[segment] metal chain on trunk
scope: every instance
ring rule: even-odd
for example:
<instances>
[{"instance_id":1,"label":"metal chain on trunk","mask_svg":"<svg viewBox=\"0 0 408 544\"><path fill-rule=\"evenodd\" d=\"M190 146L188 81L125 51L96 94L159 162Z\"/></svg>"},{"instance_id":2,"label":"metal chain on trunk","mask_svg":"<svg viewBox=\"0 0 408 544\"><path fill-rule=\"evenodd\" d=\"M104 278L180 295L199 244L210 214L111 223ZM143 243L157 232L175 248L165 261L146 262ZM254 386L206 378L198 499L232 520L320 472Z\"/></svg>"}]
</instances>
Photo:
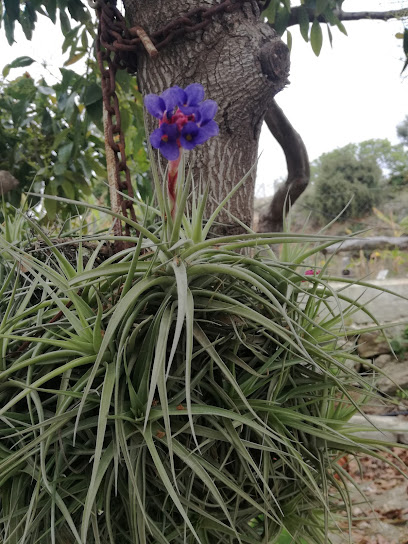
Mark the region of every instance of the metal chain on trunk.
<instances>
[{"instance_id":1,"label":"metal chain on trunk","mask_svg":"<svg viewBox=\"0 0 408 544\"><path fill-rule=\"evenodd\" d=\"M215 15L236 11L245 3L252 0L225 0L212 7L198 6L179 16L166 25L157 30L149 36L141 26L127 27L125 19L116 5L117 0L88 0L88 4L97 11L99 21L96 45L97 59L101 73L103 102L104 106L104 120L108 176L112 209L116 211L120 210L124 216L136 221L136 217L132 200L134 196L129 169L126 163L125 140L121 125L121 120L115 80L117 69L125 69L130 73L136 73L137 66L136 50L142 45L151 57L158 55L159 51L171 42L185 35L207 28ZM114 220L114 234L121 237L123 233L120 220ZM270 0L256 0L261 10L268 4ZM126 222L125 227L126 236L131 235L129 226ZM125 200L119 191L130 198ZM124 246L123 242L119 248Z\"/></svg>"},{"instance_id":2,"label":"metal chain on trunk","mask_svg":"<svg viewBox=\"0 0 408 544\"><path fill-rule=\"evenodd\" d=\"M125 140L121 125L121 120L118 97L116 93L116 73L120 60L108 50L103 51L101 47L102 43L109 39L110 34L106 22L106 14L101 13L99 17L98 36L96 43L97 59L101 74L101 81L104 110L104 118L105 138L110 149L106 149L108 176L112 209L116 212L121 211L122 215L136 221L136 216L132 200L134 196L130 175L130 171L127 165L125 149ZM115 218L114 225L114 235L119 236L123 234L121 222ZM126 236L131 235L129 226L126 222L125 227ZM127 195L128 199L123 198L119 191Z\"/></svg>"}]
</instances>

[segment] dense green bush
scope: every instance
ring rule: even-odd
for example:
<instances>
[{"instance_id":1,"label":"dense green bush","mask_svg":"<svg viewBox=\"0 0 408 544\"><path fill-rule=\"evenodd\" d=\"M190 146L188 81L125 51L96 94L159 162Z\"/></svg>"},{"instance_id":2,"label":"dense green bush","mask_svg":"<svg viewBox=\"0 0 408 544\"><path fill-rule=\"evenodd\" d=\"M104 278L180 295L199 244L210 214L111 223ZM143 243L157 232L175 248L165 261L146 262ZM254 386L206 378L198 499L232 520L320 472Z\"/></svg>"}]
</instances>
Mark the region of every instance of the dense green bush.
<instances>
[{"instance_id":1,"label":"dense green bush","mask_svg":"<svg viewBox=\"0 0 408 544\"><path fill-rule=\"evenodd\" d=\"M90 60L86 74L79 74L69 68L61 68L61 80L50 87L44 79L36 83L29 73L10 81L0 80L0 169L10 172L19 182L19 186L4 197L16 207L20 206L22 194L30 190L38 194L45 194L93 202L99 199L103 202L108 202L105 153L102 118L102 98L99 72L95 62ZM145 137L143 121L143 109L141 97L134 78L121 71L117 78L117 92L122 99L122 128L126 134L126 148L136 193L146 200L152 195L151 184L148 174L149 164L143 142ZM58 215L59 221L77 213L76 207L59 201L45 199L38 215L45 222L53 222ZM13 63L15 67L33 64L29 57L22 57ZM39 198L30 197L32 205L38 203Z\"/></svg>"},{"instance_id":2,"label":"dense green bush","mask_svg":"<svg viewBox=\"0 0 408 544\"><path fill-rule=\"evenodd\" d=\"M382 179L382 172L375 156L362 154L358 146L351 144L343 148L324 154L313 163L311 174L311 190L306 196L304 202L312 211L315 218L324 224L337 216L343 211L339 220L343 221L369 213L372 207L378 203L380 183Z\"/></svg>"}]
</instances>

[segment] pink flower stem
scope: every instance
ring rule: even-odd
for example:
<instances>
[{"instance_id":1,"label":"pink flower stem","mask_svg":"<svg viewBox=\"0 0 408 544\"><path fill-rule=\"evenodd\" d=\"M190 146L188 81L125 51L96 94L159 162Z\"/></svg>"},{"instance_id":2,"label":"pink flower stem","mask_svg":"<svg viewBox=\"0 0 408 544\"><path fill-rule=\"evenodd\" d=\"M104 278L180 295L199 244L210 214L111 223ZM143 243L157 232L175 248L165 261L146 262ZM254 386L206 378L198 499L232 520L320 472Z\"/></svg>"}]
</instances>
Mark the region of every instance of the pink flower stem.
<instances>
[{"instance_id":1,"label":"pink flower stem","mask_svg":"<svg viewBox=\"0 0 408 544\"><path fill-rule=\"evenodd\" d=\"M170 204L171 217L174 219L175 213L175 208L177 192L177 185L178 169L181 158L182 150L176 160L170 160L168 170L168 193Z\"/></svg>"}]
</instances>

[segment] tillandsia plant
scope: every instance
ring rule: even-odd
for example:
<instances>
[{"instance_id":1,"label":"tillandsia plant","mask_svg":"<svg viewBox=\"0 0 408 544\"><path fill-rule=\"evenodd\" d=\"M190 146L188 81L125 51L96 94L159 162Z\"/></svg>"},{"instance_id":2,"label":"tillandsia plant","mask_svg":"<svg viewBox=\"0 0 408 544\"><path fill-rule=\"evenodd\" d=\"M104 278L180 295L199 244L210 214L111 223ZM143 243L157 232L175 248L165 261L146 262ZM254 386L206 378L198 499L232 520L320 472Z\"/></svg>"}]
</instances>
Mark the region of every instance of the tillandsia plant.
<instances>
[{"instance_id":1,"label":"tillandsia plant","mask_svg":"<svg viewBox=\"0 0 408 544\"><path fill-rule=\"evenodd\" d=\"M124 219L135 230L134 245L96 264L104 242L112 239L109 234L77 239L77 256L71 261L57 244L37 231L49 249L44 260L0 235L0 252L8 254L6 275L0 289L0 534L1 544L198 544L274 544L283 536L298 544L324 544L331 528L336 526L336 509L345 510L351 527L351 509L348 485L350 477L337 461L346 454L379 454L388 446L369 439L357 439L348 419L359 407L359 399L376 394L371 384L344 363L358 357L341 349L349 318L359 309L374 319L365 308L332 286L348 279L329 277L327 265L313 275L313 257L340 237L283 233L260 235L248 229L246 234L208 239L208 234L222 206L204 220L206 189L198 190L180 158L174 218L168 212L166 181L160 179L153 162L153 174L160 207L146 209L146 217L153 212L159 220L153 224ZM85 264L82 250L84 242L96 244L94 252ZM270 243L283 245L280 260L269 249Z\"/></svg>"}]
</instances>

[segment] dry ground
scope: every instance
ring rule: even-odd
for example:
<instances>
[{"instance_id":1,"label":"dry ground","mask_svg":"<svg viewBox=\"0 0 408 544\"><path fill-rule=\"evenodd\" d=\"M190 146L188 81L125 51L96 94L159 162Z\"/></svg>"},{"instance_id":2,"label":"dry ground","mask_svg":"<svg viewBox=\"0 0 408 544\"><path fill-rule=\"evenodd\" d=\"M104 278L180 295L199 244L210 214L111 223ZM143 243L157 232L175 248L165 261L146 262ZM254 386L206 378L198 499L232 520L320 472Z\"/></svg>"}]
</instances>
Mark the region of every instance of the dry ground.
<instances>
[{"instance_id":1,"label":"dry ground","mask_svg":"<svg viewBox=\"0 0 408 544\"><path fill-rule=\"evenodd\" d=\"M386 455L387 459L395 463L400 469L395 468L380 460L366 457L361 458L360 465L353 458L344 466L356 482L371 504L368 504L357 490L350 488L354 504L353 513L355 519L352 530L352 544L408 544L408 450L401 448L393 448L393 453L400 458L400 463L390 454ZM333 535L334 544L343 544L349 542L347 536ZM344 522L343 527L347 534L347 526Z\"/></svg>"}]
</instances>

